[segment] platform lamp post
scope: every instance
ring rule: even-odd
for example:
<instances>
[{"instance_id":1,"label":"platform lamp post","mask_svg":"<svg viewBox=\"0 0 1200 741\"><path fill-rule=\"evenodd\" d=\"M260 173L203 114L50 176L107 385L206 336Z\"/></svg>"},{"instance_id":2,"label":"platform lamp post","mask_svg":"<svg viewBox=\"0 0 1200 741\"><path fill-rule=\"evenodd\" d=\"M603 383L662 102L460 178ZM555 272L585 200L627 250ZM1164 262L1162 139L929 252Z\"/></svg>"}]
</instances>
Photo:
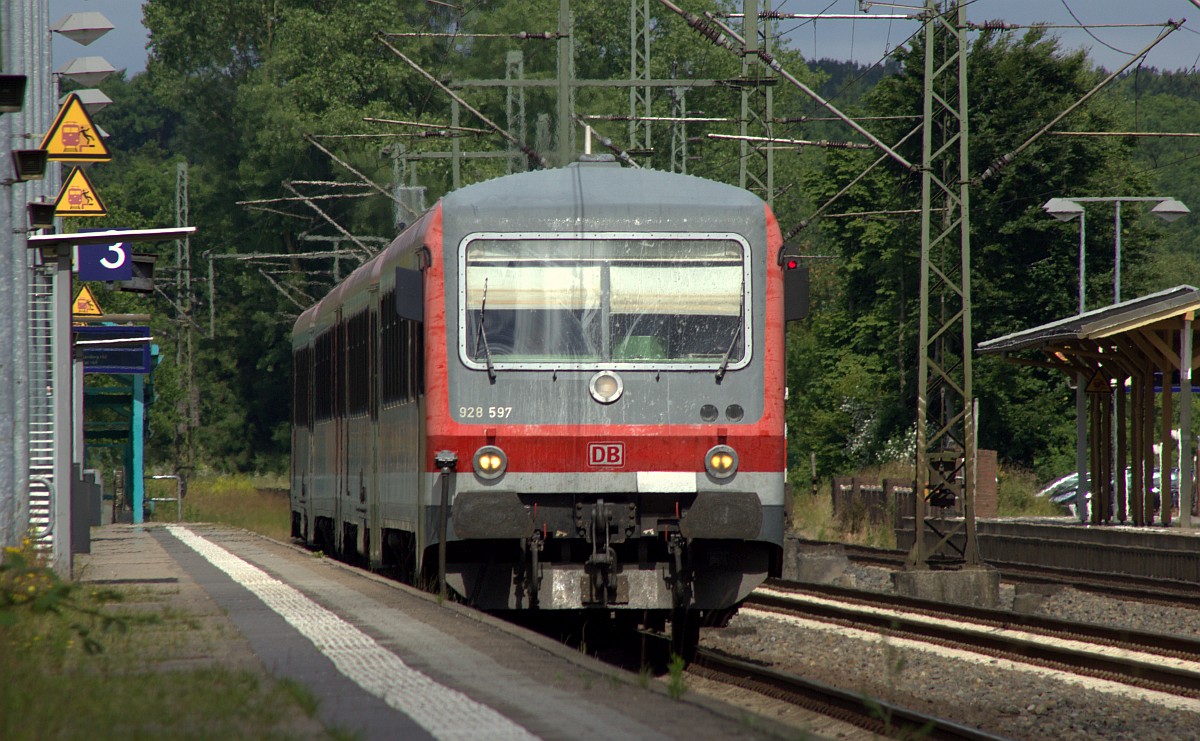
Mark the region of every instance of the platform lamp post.
<instances>
[{"instance_id":1,"label":"platform lamp post","mask_svg":"<svg viewBox=\"0 0 1200 741\"><path fill-rule=\"evenodd\" d=\"M1077 482L1075 502L1077 516L1081 522L1087 522L1087 496L1089 484L1087 477L1087 456L1086 443L1087 433L1086 388L1088 380L1083 372L1077 372L1076 377L1075 402L1076 424L1076 460ZM1083 314L1086 309L1085 289L1086 239L1086 214L1084 208L1076 202L1060 198L1053 198L1042 206L1046 211L1060 221L1068 221L1078 216L1080 225L1079 232L1078 261L1078 313Z\"/></svg>"},{"instance_id":2,"label":"platform lamp post","mask_svg":"<svg viewBox=\"0 0 1200 741\"><path fill-rule=\"evenodd\" d=\"M1078 216L1080 220L1078 310L1081 315L1085 310L1086 215L1083 203L1114 203L1114 242L1113 303L1121 303L1122 202L1156 203L1150 212L1167 222L1172 222L1191 212L1186 205L1172 197L1085 197L1055 198L1048 200L1042 207L1048 214L1061 221L1068 221ZM1076 456L1078 483L1076 497L1076 509L1082 523L1087 521L1086 436L1086 380L1081 372L1077 377L1076 396L1077 435ZM1181 392L1184 396L1181 406L1181 427L1190 430L1190 392L1191 366L1181 362ZM1181 434L1181 491L1191 492L1191 435ZM1190 503L1184 508L1181 501L1181 517L1185 524L1190 524ZM1167 484L1159 489L1168 493L1170 472L1162 473L1165 466L1160 466L1160 474ZM1185 341L1190 349L1191 320L1185 322ZM1187 375L1187 388L1183 388Z\"/></svg>"}]
</instances>

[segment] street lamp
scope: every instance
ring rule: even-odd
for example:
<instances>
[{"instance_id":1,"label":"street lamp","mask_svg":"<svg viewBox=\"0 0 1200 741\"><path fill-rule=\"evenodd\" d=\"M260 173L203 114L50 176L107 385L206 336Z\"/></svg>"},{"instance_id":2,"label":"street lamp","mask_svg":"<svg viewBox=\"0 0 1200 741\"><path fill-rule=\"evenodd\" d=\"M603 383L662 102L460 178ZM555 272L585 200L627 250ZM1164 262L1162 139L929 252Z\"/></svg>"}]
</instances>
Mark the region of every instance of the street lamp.
<instances>
[{"instance_id":1,"label":"street lamp","mask_svg":"<svg viewBox=\"0 0 1200 741\"><path fill-rule=\"evenodd\" d=\"M1080 282L1081 286L1080 313L1083 309L1082 293L1083 287L1084 243L1083 224L1084 214L1083 203L1113 203L1115 207L1114 297L1114 303L1120 303L1121 233L1122 202L1151 202L1156 204L1150 211L1166 222L1173 222L1190 212L1187 206L1176 199L1168 197L1077 197L1075 198L1052 198L1043 205L1043 209L1057 219L1064 221L1069 220L1079 214L1081 221L1080 252Z\"/></svg>"},{"instance_id":2,"label":"street lamp","mask_svg":"<svg viewBox=\"0 0 1200 741\"><path fill-rule=\"evenodd\" d=\"M1114 303L1120 303L1121 231L1121 202L1156 202L1151 211L1168 223L1174 221L1190 212L1186 205L1176 199L1167 197L1092 197L1062 198L1056 197L1048 200L1042 207L1048 214L1061 221L1068 221L1078 216L1080 220L1079 241L1079 271L1078 310L1081 315L1085 310L1085 234L1086 212L1081 204L1099 202L1114 203L1115 212L1114 293ZM1076 498L1076 512L1081 522L1087 522L1087 495L1088 491L1086 449L1086 379L1083 373L1078 373L1076 381L1076 467L1078 472Z\"/></svg>"},{"instance_id":3,"label":"street lamp","mask_svg":"<svg viewBox=\"0 0 1200 741\"><path fill-rule=\"evenodd\" d=\"M1079 241L1079 277L1078 300L1078 311L1081 315L1085 310L1085 222L1086 214L1084 208L1077 202L1061 198L1052 198L1042 206L1045 211L1059 221L1068 221L1078 216L1080 220Z\"/></svg>"},{"instance_id":4,"label":"street lamp","mask_svg":"<svg viewBox=\"0 0 1200 741\"><path fill-rule=\"evenodd\" d=\"M1087 431L1086 398L1086 388L1087 380L1083 372L1077 372L1076 377L1075 400L1076 422L1076 463L1077 479L1075 503L1077 516L1081 522L1087 522L1087 496L1089 483L1086 477L1087 469L1086 444ZM1059 221L1068 221L1078 216L1080 222L1078 256L1078 313L1083 314L1085 310L1085 256L1086 212L1080 204L1063 198L1052 198L1043 205L1044 210Z\"/></svg>"}]
</instances>

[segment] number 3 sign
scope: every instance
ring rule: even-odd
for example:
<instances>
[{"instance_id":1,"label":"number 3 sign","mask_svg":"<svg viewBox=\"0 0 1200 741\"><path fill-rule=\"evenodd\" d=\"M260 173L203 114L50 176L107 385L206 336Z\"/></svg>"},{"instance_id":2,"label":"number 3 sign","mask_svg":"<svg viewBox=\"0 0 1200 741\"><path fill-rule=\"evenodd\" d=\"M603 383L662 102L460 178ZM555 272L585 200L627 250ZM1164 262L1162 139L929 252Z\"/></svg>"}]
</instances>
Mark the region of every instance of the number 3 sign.
<instances>
[{"instance_id":1,"label":"number 3 sign","mask_svg":"<svg viewBox=\"0 0 1200 741\"><path fill-rule=\"evenodd\" d=\"M82 244L78 246L78 279L86 281L115 281L132 279L131 243L122 242L113 244Z\"/></svg>"}]
</instances>

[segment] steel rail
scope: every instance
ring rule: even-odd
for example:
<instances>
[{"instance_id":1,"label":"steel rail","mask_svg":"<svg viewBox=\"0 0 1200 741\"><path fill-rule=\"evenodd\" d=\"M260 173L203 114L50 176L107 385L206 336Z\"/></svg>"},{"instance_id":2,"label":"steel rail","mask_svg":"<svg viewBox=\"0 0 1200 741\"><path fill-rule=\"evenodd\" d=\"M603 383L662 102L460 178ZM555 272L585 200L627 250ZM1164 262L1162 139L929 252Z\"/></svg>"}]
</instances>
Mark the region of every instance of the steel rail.
<instances>
[{"instance_id":1,"label":"steel rail","mask_svg":"<svg viewBox=\"0 0 1200 741\"><path fill-rule=\"evenodd\" d=\"M1007 611L926 601L902 596L819 585L788 586L771 579L769 587L796 593L795 599L754 591L743 605L788 614L866 625L872 628L1001 655L1027 663L1050 666L1191 697L1200 697L1200 673L1148 661L1110 656L1023 637L997 634L995 630L1019 631L1043 637L1085 642L1167 658L1181 658L1195 661L1200 654L1200 642L1173 636L1071 622ZM806 595L857 603L840 605L798 600ZM862 607L912 612L912 616L864 611ZM921 617L971 623L957 626L930 622Z\"/></svg>"},{"instance_id":2,"label":"steel rail","mask_svg":"<svg viewBox=\"0 0 1200 741\"><path fill-rule=\"evenodd\" d=\"M845 722L887 737L896 738L951 739L980 741L1004 738L950 720L929 715L882 700L817 682L792 674L749 663L710 649L698 648L688 671L703 677L751 690Z\"/></svg>"}]
</instances>

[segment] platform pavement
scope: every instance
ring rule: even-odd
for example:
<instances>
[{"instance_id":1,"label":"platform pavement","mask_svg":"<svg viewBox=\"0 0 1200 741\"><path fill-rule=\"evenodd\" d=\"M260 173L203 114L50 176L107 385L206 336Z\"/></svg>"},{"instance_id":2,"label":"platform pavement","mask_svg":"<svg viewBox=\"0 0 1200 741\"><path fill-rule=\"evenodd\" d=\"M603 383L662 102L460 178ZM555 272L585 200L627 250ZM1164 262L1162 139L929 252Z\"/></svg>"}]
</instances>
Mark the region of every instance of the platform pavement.
<instances>
[{"instance_id":1,"label":"platform pavement","mask_svg":"<svg viewBox=\"0 0 1200 741\"><path fill-rule=\"evenodd\" d=\"M439 603L429 595L244 531L209 525L187 525L185 531L158 525L109 525L92 530L92 554L76 556L75 575L81 581L146 591L154 598L145 602L193 616L192 622L212 630L186 631L176 639L200 644L177 653L187 665L211 663L266 672L304 683L320 700L318 718L326 727L352 731L362 738L639 738L795 738L797 730L694 693L673 701L662 685L603 664L576 651L457 605ZM289 616L284 608L270 608L270 589L287 589L294 584L303 596L283 597L280 605L311 598L311 611ZM307 638L301 633L323 618L364 639ZM383 664L351 645L326 646L366 639L383 652ZM475 715L493 712L503 716L494 731L480 732ZM430 722L427 710L448 695L465 698L465 705L455 699ZM242 566L230 567L211 552L222 551ZM337 612L336 617L314 618L314 612ZM258 574L239 581L242 567ZM365 666L367 679L351 680ZM411 698L428 689L429 698Z\"/></svg>"}]
</instances>

